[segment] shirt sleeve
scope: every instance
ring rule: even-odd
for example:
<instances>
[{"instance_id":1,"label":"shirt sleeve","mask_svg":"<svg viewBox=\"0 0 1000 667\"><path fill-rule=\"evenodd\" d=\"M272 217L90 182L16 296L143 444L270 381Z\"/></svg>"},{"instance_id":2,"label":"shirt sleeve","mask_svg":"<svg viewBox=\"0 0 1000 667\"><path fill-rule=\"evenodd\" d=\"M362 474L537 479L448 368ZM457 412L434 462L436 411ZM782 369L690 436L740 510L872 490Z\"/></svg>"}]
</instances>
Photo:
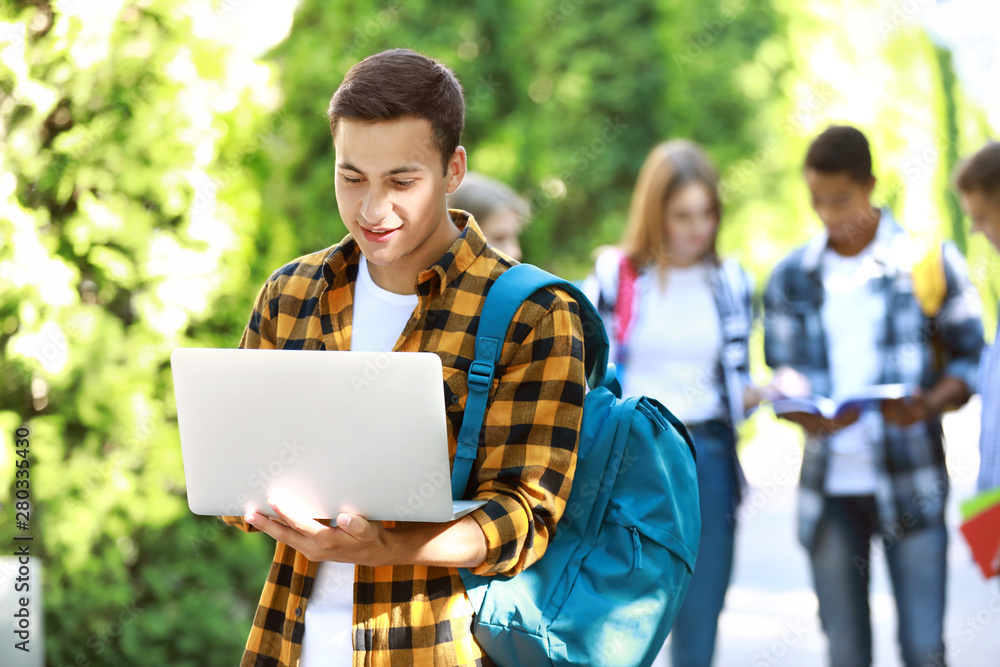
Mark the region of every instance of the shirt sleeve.
<instances>
[{"instance_id":1,"label":"shirt sleeve","mask_svg":"<svg viewBox=\"0 0 1000 667\"><path fill-rule=\"evenodd\" d=\"M613 313L617 296L619 276L619 271L622 255L621 251L616 248L607 248L597 256L593 270L584 282L581 289L603 315Z\"/></svg>"},{"instance_id":2,"label":"shirt sleeve","mask_svg":"<svg viewBox=\"0 0 1000 667\"><path fill-rule=\"evenodd\" d=\"M782 264L772 272L765 289L763 298L764 314L764 347L766 364L773 369L794 365L791 352L794 348L794 341L803 334L798 319L792 311L787 295L785 280L786 273L782 269Z\"/></svg>"},{"instance_id":3,"label":"shirt sleeve","mask_svg":"<svg viewBox=\"0 0 1000 667\"><path fill-rule=\"evenodd\" d=\"M742 279L742 291L738 296L741 300L740 304L746 314L748 328L746 336L742 342L743 346L743 352L742 357L745 361L740 370L741 377L745 388L753 384L750 372L750 340L756 327L758 320L754 298L756 286L755 278L741 266L737 265L739 273Z\"/></svg>"},{"instance_id":4,"label":"shirt sleeve","mask_svg":"<svg viewBox=\"0 0 1000 667\"><path fill-rule=\"evenodd\" d=\"M262 287L258 294L248 323L244 331L239 344L239 349L272 349L276 347L271 318L271 291L272 281L268 280ZM236 527L246 532L257 532L256 528L247 524L242 516L221 516L221 520L228 525Z\"/></svg>"},{"instance_id":5,"label":"shirt sleeve","mask_svg":"<svg viewBox=\"0 0 1000 667\"><path fill-rule=\"evenodd\" d=\"M594 306L599 308L601 299L601 288L597 277L596 272L591 272L584 280L580 287L581 290Z\"/></svg>"},{"instance_id":6,"label":"shirt sleeve","mask_svg":"<svg viewBox=\"0 0 1000 667\"><path fill-rule=\"evenodd\" d=\"M966 261L954 243L944 243L942 255L947 290L944 302L935 319L945 353L944 374L962 380L972 393L976 390L979 360L984 346L984 334L981 313L982 309L979 295L969 278Z\"/></svg>"},{"instance_id":7,"label":"shirt sleeve","mask_svg":"<svg viewBox=\"0 0 1000 667\"><path fill-rule=\"evenodd\" d=\"M511 577L542 557L565 509L575 471L585 389L583 333L578 304L562 290L540 290L517 311L501 359L502 373L486 415L475 470L477 489L474 498L488 503L471 514L480 525L486 538L487 556L483 563L470 571L479 575L503 574Z\"/></svg>"}]
</instances>

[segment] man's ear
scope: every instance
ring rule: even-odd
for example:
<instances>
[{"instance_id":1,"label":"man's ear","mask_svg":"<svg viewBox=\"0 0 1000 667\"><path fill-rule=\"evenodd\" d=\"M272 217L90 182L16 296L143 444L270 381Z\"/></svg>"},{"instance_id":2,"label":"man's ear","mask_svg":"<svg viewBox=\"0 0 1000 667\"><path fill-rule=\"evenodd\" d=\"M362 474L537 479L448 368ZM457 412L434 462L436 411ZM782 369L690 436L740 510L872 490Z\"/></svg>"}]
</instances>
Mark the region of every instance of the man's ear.
<instances>
[{"instance_id":1,"label":"man's ear","mask_svg":"<svg viewBox=\"0 0 1000 667\"><path fill-rule=\"evenodd\" d=\"M453 153L448 163L445 174L446 184L446 191L449 195L454 192L462 182L467 171L467 155L464 147L458 146Z\"/></svg>"},{"instance_id":2,"label":"man's ear","mask_svg":"<svg viewBox=\"0 0 1000 667\"><path fill-rule=\"evenodd\" d=\"M869 182L865 185L866 189L866 193L869 198L872 194L876 185L877 180L876 177L872 176Z\"/></svg>"}]
</instances>

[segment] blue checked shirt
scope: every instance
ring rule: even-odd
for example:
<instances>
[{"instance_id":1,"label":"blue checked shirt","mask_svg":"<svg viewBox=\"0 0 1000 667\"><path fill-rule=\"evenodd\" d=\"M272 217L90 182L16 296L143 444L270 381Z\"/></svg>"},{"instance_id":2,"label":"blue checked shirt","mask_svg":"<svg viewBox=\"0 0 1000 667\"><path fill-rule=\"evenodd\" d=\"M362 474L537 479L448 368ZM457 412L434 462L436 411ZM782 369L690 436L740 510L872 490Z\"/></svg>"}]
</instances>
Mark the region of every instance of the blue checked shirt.
<instances>
[{"instance_id":1,"label":"blue checked shirt","mask_svg":"<svg viewBox=\"0 0 1000 667\"><path fill-rule=\"evenodd\" d=\"M930 389L944 374L960 379L970 388L976 388L978 364L984 341L979 296L969 280L965 259L952 243L943 244L942 260L947 289L943 304L934 317L926 317L914 295L911 269L919 253L916 245L885 208L871 248L880 271L872 284L886 299L886 319L879 326L877 342L881 365L879 383L908 383ZM765 360L771 368L788 366L804 374L810 380L814 394L832 395L827 342L821 314L824 295L821 258L829 240L825 232L793 252L774 269L765 291ZM876 499L882 532L896 534L901 529L915 529L943 524L948 481L940 419L935 418L904 428L881 422L881 447L876 449ZM799 540L809 549L824 505L824 485L829 455L829 436L809 438L804 451L799 489Z\"/></svg>"},{"instance_id":2,"label":"blue checked shirt","mask_svg":"<svg viewBox=\"0 0 1000 667\"><path fill-rule=\"evenodd\" d=\"M981 459L977 486L980 491L1000 487L1000 325L994 343L983 355L980 368L979 389L982 399L982 416L980 442Z\"/></svg>"}]
</instances>

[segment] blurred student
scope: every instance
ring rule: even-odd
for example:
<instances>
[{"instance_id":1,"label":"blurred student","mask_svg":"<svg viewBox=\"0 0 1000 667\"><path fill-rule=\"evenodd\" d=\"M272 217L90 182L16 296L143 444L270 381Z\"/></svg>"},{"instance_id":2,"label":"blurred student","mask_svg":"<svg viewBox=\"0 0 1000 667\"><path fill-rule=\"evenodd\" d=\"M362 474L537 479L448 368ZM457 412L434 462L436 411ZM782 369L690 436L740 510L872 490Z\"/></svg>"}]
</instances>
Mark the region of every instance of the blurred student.
<instances>
[{"instance_id":1,"label":"blurred student","mask_svg":"<svg viewBox=\"0 0 1000 667\"><path fill-rule=\"evenodd\" d=\"M899 618L898 635L905 666L944 665L943 636L947 537L944 514L948 484L940 417L944 410L964 404L973 391L983 338L977 295L967 276L965 260L952 243L938 244L936 268L942 288L938 305L922 302L915 287L918 248L887 208L877 209L870 201L875 182L868 140L857 128L833 125L813 140L805 160L804 174L813 208L826 230L783 260L772 273L765 294L765 354L768 365L787 374L800 374L806 389L817 395L847 397L875 384L905 383L919 388L914 395L885 402L832 420L801 412L783 415L803 428L807 436L799 489L799 538L808 551L822 626L829 640L829 662L836 666L870 665L872 658L869 595L871 540L877 533L886 556Z\"/></svg>"},{"instance_id":2,"label":"blurred student","mask_svg":"<svg viewBox=\"0 0 1000 667\"><path fill-rule=\"evenodd\" d=\"M999 253L1000 251L1000 142L991 142L958 167L955 180L963 207L972 219L972 230L983 234ZM980 445L981 456L978 484L979 491L1000 487L1000 326L993 344L983 355L980 366L979 389L982 396L982 415Z\"/></svg>"},{"instance_id":3,"label":"blurred student","mask_svg":"<svg viewBox=\"0 0 1000 667\"><path fill-rule=\"evenodd\" d=\"M747 409L757 404L759 391L750 384L748 369L748 339L752 327L752 280L734 260L722 261L715 251L721 213L717 173L701 149L690 141L676 140L657 145L646 159L634 190L627 227L618 246L601 252L583 289L604 316L625 396L646 395L659 400L686 424L696 444L702 530L699 553L690 587L672 632L671 653L674 667L711 665L718 623L732 569L735 519L743 478L736 455L736 425L744 419Z\"/></svg>"},{"instance_id":4,"label":"blurred student","mask_svg":"<svg viewBox=\"0 0 1000 667\"><path fill-rule=\"evenodd\" d=\"M516 261L520 261L523 255L519 241L520 232L529 219L530 209L528 202L505 184L474 172L467 172L465 178L459 187L449 198L449 207L463 210L471 214L490 245Z\"/></svg>"}]
</instances>

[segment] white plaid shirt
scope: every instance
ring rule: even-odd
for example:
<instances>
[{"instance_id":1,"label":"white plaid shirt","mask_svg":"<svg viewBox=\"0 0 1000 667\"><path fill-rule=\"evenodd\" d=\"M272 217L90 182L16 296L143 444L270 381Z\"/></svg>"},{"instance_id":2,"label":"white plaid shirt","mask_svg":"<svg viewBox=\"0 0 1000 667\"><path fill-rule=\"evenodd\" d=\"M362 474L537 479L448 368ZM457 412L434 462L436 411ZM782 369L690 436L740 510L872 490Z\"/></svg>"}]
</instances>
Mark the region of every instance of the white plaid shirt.
<instances>
[{"instance_id":1,"label":"white plaid shirt","mask_svg":"<svg viewBox=\"0 0 1000 667\"><path fill-rule=\"evenodd\" d=\"M914 295L911 268L918 252L913 241L885 208L872 246L873 256L881 270L873 285L886 299L886 318L879 326L877 343L881 365L879 383L907 383L930 389L944 374L960 379L971 389L976 388L978 363L983 343L980 297L969 280L965 259L952 243L944 243L942 259L947 289L943 303L935 317L926 317ZM770 368L788 366L807 376L815 394L831 395L827 337L821 315L824 293L820 260L829 240L825 232L789 255L772 273L765 292L765 359ZM876 451L876 499L882 528L888 532L943 524L948 481L940 419L934 418L903 428L882 422L883 446ZM829 436L810 438L804 452L799 489L799 540L807 547L811 546L824 503L824 485L829 455ZM942 368L936 367L933 341L939 341L943 351Z\"/></svg>"}]
</instances>

